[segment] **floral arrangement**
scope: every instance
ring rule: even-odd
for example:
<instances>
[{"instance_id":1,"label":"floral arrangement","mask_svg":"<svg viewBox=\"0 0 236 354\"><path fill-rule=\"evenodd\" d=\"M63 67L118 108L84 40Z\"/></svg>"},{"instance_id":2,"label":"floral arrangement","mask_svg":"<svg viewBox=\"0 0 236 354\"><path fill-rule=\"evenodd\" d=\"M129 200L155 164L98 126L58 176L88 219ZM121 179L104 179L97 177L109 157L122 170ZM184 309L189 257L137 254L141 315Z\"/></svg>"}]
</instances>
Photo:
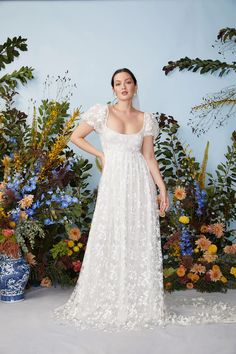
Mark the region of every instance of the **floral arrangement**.
<instances>
[{"instance_id":1,"label":"floral arrangement","mask_svg":"<svg viewBox=\"0 0 236 354\"><path fill-rule=\"evenodd\" d=\"M207 143L202 164L201 166L182 145L177 136L178 124L172 117L168 117L162 114L160 118L160 125L167 134L167 137L163 143L159 137L156 143L156 151L163 175L172 196L172 202L168 211L160 214L164 261L163 260L165 290L170 291L184 289L195 289L199 291L225 291L236 286L236 253L235 230L230 230L230 222L234 220L236 215L235 206L236 197L235 193L236 171L235 167L236 149L236 133L232 133L232 146L227 146L226 162L218 165L215 179L211 173L206 173L209 143ZM205 181L208 175L208 186Z\"/></svg>"},{"instance_id":2,"label":"floral arrangement","mask_svg":"<svg viewBox=\"0 0 236 354\"><path fill-rule=\"evenodd\" d=\"M94 198L93 194L86 188L88 184L86 180L89 175L89 170L92 166L88 160L76 155L67 144L76 122L80 116L80 107L69 115L69 94L64 93L70 81L67 77L67 72L62 79L59 75L56 80L57 90L57 100L44 98L38 106L34 103L32 114L32 124L26 123L27 115L15 108L13 98L17 94L16 89L19 82L24 84L33 78L33 68L23 67L18 71L5 75L1 78L0 89L0 95L2 105L0 111L0 132L1 136L0 147L0 253L13 257L19 257L23 255L32 266L30 276L29 283L49 285L51 280L46 278L50 250L58 237L66 238L66 225L74 225L76 222L85 235L91 223L90 208ZM0 57L0 70L15 59L20 50L27 50L26 39L14 37L12 40L8 39L1 47L0 53L5 54ZM49 75L44 83L48 90L51 84ZM59 282L54 273L54 280Z\"/></svg>"},{"instance_id":3,"label":"floral arrangement","mask_svg":"<svg viewBox=\"0 0 236 354\"><path fill-rule=\"evenodd\" d=\"M67 233L65 238L64 237L54 244L50 251L48 259L47 274L46 278L50 279L51 283L55 283L59 281L62 286L75 285L78 278L80 272L85 251L88 237L87 233L82 233L80 229L75 225L67 225L66 228Z\"/></svg>"}]
</instances>

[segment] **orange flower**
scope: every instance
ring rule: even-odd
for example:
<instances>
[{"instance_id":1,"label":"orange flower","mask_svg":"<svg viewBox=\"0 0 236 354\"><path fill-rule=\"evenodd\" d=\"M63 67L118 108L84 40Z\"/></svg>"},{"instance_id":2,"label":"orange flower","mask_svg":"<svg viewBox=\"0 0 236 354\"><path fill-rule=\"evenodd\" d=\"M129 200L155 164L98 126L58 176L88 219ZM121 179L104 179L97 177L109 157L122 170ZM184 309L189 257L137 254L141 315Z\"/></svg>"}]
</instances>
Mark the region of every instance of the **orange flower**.
<instances>
[{"instance_id":1,"label":"orange flower","mask_svg":"<svg viewBox=\"0 0 236 354\"><path fill-rule=\"evenodd\" d=\"M184 187L178 186L177 186L174 193L174 197L179 200L182 200L186 198L186 192Z\"/></svg>"},{"instance_id":2,"label":"orange flower","mask_svg":"<svg viewBox=\"0 0 236 354\"><path fill-rule=\"evenodd\" d=\"M200 229L201 233L205 233L209 231L208 226L204 224L203 224Z\"/></svg>"},{"instance_id":3,"label":"orange flower","mask_svg":"<svg viewBox=\"0 0 236 354\"><path fill-rule=\"evenodd\" d=\"M25 211L21 211L20 214L20 218L21 220L25 220L28 219L28 215Z\"/></svg>"},{"instance_id":4,"label":"orange flower","mask_svg":"<svg viewBox=\"0 0 236 354\"><path fill-rule=\"evenodd\" d=\"M28 194L30 195L25 195L23 199L18 202L20 206L24 209L29 207L31 206L33 201L34 195L32 195Z\"/></svg>"},{"instance_id":5,"label":"orange flower","mask_svg":"<svg viewBox=\"0 0 236 354\"><path fill-rule=\"evenodd\" d=\"M225 246L224 249L223 249L226 254L236 254L236 244L232 244L232 245Z\"/></svg>"},{"instance_id":6,"label":"orange flower","mask_svg":"<svg viewBox=\"0 0 236 354\"><path fill-rule=\"evenodd\" d=\"M19 245L12 240L13 239L8 238L4 241L0 243L0 253L3 253L11 257L16 258L18 259L20 255L20 249Z\"/></svg>"},{"instance_id":7,"label":"orange flower","mask_svg":"<svg viewBox=\"0 0 236 354\"><path fill-rule=\"evenodd\" d=\"M166 284L165 282L165 289L170 290L172 287L172 283L171 282L167 282Z\"/></svg>"},{"instance_id":8,"label":"orange flower","mask_svg":"<svg viewBox=\"0 0 236 354\"><path fill-rule=\"evenodd\" d=\"M37 264L36 260L35 259L35 255L34 255L30 252L29 252L25 254L25 258L27 262L31 265L33 265L33 266Z\"/></svg>"},{"instance_id":9,"label":"orange flower","mask_svg":"<svg viewBox=\"0 0 236 354\"><path fill-rule=\"evenodd\" d=\"M74 240L72 241L77 241L79 240L81 236L81 232L79 228L77 227L73 227L75 228L71 228L69 232L69 239Z\"/></svg>"},{"instance_id":10,"label":"orange flower","mask_svg":"<svg viewBox=\"0 0 236 354\"><path fill-rule=\"evenodd\" d=\"M189 282L187 284L186 282L186 287L189 289L193 289L193 283Z\"/></svg>"},{"instance_id":11,"label":"orange flower","mask_svg":"<svg viewBox=\"0 0 236 354\"><path fill-rule=\"evenodd\" d=\"M216 260L218 257L216 254L213 254L207 251L205 251L203 255L203 259L208 262L212 262Z\"/></svg>"},{"instance_id":12,"label":"orange flower","mask_svg":"<svg viewBox=\"0 0 236 354\"><path fill-rule=\"evenodd\" d=\"M52 283L50 278L48 277L44 277L41 281L40 285L43 287L47 287L47 288L51 287Z\"/></svg>"},{"instance_id":13,"label":"orange flower","mask_svg":"<svg viewBox=\"0 0 236 354\"><path fill-rule=\"evenodd\" d=\"M205 235L198 235L201 237L197 238L199 239L195 241L195 244L199 247L200 247L201 250L207 250L210 245L211 245L211 241L208 239L207 239Z\"/></svg>"},{"instance_id":14,"label":"orange flower","mask_svg":"<svg viewBox=\"0 0 236 354\"><path fill-rule=\"evenodd\" d=\"M213 234L218 238L221 238L223 236L224 232L224 225L221 223L216 223L212 225L211 224L211 229Z\"/></svg>"},{"instance_id":15,"label":"orange flower","mask_svg":"<svg viewBox=\"0 0 236 354\"><path fill-rule=\"evenodd\" d=\"M193 282L194 282L198 281L200 277L196 274L190 272L190 273L187 274L187 277Z\"/></svg>"},{"instance_id":16,"label":"orange flower","mask_svg":"<svg viewBox=\"0 0 236 354\"><path fill-rule=\"evenodd\" d=\"M195 273L204 274L206 270L206 267L202 265L199 263L200 264L195 263L190 270L191 270L191 272Z\"/></svg>"},{"instance_id":17,"label":"orange flower","mask_svg":"<svg viewBox=\"0 0 236 354\"><path fill-rule=\"evenodd\" d=\"M186 272L186 268L182 265L180 265L178 269L177 267L176 273L179 277L183 277L184 276Z\"/></svg>"},{"instance_id":18,"label":"orange flower","mask_svg":"<svg viewBox=\"0 0 236 354\"><path fill-rule=\"evenodd\" d=\"M220 280L223 275L219 267L215 265L214 265L210 271L209 269L210 279L215 282L219 280Z\"/></svg>"}]
</instances>

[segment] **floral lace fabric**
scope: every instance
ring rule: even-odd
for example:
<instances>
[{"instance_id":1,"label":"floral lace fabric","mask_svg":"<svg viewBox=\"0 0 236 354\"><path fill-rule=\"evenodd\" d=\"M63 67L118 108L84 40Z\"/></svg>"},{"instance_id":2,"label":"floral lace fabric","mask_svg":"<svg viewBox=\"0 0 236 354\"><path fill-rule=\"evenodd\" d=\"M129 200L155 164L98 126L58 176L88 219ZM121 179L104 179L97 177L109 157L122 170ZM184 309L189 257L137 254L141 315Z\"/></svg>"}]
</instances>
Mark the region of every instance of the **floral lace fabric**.
<instances>
[{"instance_id":1,"label":"floral lace fabric","mask_svg":"<svg viewBox=\"0 0 236 354\"><path fill-rule=\"evenodd\" d=\"M147 135L159 136L159 124L154 115L148 112L144 112L144 121L142 129L138 133L130 134L123 134L115 131L107 126L108 106L103 104L96 104L83 114L83 121L92 126L99 136L105 157L105 163L99 183L97 199L84 258L78 281L70 297L66 303L53 310L53 317L61 323L75 326L81 329L98 329L111 332L120 330L151 329L173 323L184 325L194 323L219 322L236 322L236 308L228 304L205 301L201 298L195 298L190 300L182 299L177 305L178 311L174 310L176 306L164 294L160 227L159 222L159 212L156 201L157 192L155 184L145 160L141 152L143 137ZM188 304L196 312L190 315L180 311L181 308L186 310Z\"/></svg>"}]
</instances>

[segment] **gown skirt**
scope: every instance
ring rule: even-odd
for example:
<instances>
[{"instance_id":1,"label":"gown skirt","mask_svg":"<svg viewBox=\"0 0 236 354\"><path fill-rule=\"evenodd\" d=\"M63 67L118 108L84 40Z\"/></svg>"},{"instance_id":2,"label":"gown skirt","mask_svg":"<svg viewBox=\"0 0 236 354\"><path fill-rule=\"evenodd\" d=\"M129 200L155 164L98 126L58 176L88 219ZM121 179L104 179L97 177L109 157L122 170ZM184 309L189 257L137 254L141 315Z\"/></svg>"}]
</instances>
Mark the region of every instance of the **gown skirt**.
<instances>
[{"instance_id":1,"label":"gown skirt","mask_svg":"<svg viewBox=\"0 0 236 354\"><path fill-rule=\"evenodd\" d=\"M61 323L71 325L81 329L97 329L111 332L125 330L153 329L157 326L164 327L169 324L179 324L184 325L197 323L236 322L236 307L223 302L207 301L200 297L189 299L179 299L177 304L167 300L163 287L163 272L160 229L156 187L145 158L141 153L141 149L144 136L151 135L155 138L159 133L159 124L154 115L148 112L144 112L143 128L137 133L131 134L121 134L106 126L109 113L108 105L96 104L83 114L83 121L92 126L99 136L105 157L105 163L99 183L97 197L84 258L77 283L70 297L66 303L53 310L53 317Z\"/></svg>"}]
</instances>

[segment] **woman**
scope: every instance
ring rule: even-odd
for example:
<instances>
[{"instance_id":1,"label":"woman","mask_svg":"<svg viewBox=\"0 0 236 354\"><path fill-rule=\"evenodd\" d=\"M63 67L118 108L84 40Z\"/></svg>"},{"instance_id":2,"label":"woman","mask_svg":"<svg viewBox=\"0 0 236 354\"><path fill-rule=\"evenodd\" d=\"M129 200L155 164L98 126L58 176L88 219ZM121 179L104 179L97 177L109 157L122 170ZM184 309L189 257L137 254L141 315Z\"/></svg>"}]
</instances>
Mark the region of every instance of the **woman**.
<instances>
[{"instance_id":1,"label":"woman","mask_svg":"<svg viewBox=\"0 0 236 354\"><path fill-rule=\"evenodd\" d=\"M137 91L137 81L130 69L124 68L116 71L113 75L111 81L113 92L117 97L117 103L113 105L97 104L84 113L82 123L76 128L71 137L71 141L80 148L98 157L102 165L102 174L99 184L97 198L85 254L78 281L72 294L66 304L56 309L55 314L56 318L74 325L82 329L102 329L106 331L117 331L123 329L136 329L153 328L157 325L164 326L170 322L185 324L203 320L202 312L188 317L172 312L167 312L164 300L162 259L159 214L165 212L169 206L169 198L154 153L154 139L158 136L159 130L158 120L149 112L141 112L133 107L132 101ZM94 129L99 135L103 151L99 151L84 139ZM208 312L212 314L212 318L208 317L208 321L219 319L221 309L212 311L213 306ZM160 192L158 198L156 184ZM161 203L158 209L157 198Z\"/></svg>"}]
</instances>

